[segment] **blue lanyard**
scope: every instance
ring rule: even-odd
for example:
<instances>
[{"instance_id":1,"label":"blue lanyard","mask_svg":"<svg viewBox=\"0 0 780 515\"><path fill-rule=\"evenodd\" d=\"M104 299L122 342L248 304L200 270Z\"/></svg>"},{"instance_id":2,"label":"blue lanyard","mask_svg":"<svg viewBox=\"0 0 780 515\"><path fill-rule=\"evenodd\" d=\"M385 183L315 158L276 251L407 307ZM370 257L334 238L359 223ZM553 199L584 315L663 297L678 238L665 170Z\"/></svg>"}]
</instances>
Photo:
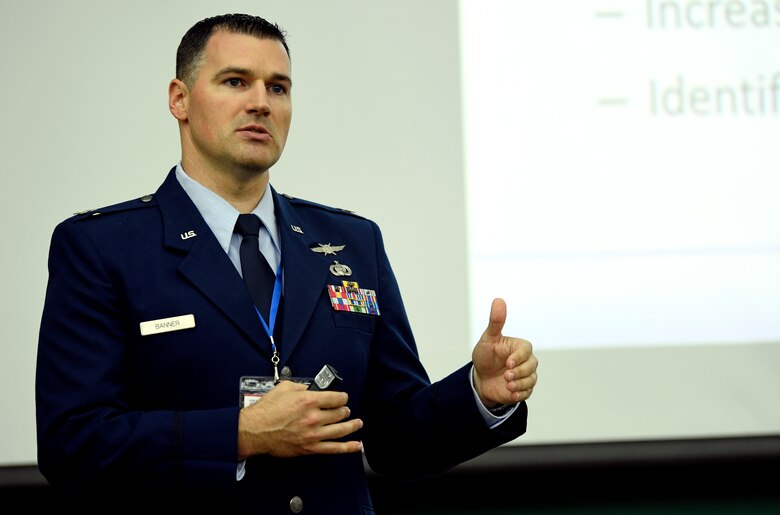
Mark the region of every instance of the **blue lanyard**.
<instances>
[{"instance_id":1,"label":"blue lanyard","mask_svg":"<svg viewBox=\"0 0 780 515\"><path fill-rule=\"evenodd\" d=\"M269 318L270 323L267 323L255 305L256 312L265 331L269 338L271 346L272 354L271 361L274 367L274 378L275 382L279 381L278 365L280 361L275 340L273 335L280 299L282 287L282 263L280 262L276 274L270 309Z\"/></svg>"}]
</instances>

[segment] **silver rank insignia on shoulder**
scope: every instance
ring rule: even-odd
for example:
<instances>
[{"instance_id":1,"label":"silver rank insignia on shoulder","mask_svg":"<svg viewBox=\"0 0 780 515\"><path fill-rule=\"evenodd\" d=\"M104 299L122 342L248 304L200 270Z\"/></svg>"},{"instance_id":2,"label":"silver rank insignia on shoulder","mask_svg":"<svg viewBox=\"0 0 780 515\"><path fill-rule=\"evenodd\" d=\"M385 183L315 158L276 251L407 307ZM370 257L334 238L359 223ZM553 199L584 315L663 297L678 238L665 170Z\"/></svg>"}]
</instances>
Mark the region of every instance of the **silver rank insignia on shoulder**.
<instances>
[{"instance_id":1,"label":"silver rank insignia on shoulder","mask_svg":"<svg viewBox=\"0 0 780 515\"><path fill-rule=\"evenodd\" d=\"M337 261L333 261L335 262L329 267L330 272L335 276L352 276L352 271L350 267L346 265L342 264Z\"/></svg>"},{"instance_id":2,"label":"silver rank insignia on shoulder","mask_svg":"<svg viewBox=\"0 0 780 515\"><path fill-rule=\"evenodd\" d=\"M330 243L324 244L318 243L317 246L310 247L311 250L316 253L320 253L324 255L336 255L336 253L344 249L346 245L331 245Z\"/></svg>"}]
</instances>

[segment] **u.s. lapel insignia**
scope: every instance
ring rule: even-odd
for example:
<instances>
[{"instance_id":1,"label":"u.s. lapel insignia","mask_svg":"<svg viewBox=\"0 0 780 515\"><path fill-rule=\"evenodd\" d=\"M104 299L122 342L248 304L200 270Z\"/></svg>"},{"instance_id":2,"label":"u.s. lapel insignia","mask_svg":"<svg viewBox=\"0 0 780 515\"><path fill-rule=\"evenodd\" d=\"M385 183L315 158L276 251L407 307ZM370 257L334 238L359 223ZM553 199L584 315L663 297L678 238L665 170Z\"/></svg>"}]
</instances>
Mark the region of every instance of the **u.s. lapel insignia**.
<instances>
[{"instance_id":1,"label":"u.s. lapel insignia","mask_svg":"<svg viewBox=\"0 0 780 515\"><path fill-rule=\"evenodd\" d=\"M304 232L300 226L294 225L292 225L290 226L293 231L300 234L304 234Z\"/></svg>"},{"instance_id":2,"label":"u.s. lapel insignia","mask_svg":"<svg viewBox=\"0 0 780 515\"><path fill-rule=\"evenodd\" d=\"M332 245L329 243L323 244L319 243L315 246L311 246L310 248L313 252L322 254L326 256L329 255L336 255L336 253L344 249L346 245Z\"/></svg>"},{"instance_id":3,"label":"u.s. lapel insignia","mask_svg":"<svg viewBox=\"0 0 780 515\"><path fill-rule=\"evenodd\" d=\"M334 260L334 262L329 268L330 272L335 276L351 276L352 272L351 268L348 266L340 263Z\"/></svg>"}]
</instances>

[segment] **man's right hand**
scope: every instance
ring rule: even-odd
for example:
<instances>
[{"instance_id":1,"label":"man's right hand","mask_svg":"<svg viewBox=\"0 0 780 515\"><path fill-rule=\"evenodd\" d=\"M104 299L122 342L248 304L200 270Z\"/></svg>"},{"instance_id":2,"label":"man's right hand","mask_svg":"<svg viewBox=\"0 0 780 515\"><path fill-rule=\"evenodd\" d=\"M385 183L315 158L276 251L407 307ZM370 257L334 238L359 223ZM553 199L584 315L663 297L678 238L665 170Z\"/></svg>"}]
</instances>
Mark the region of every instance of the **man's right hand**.
<instances>
[{"instance_id":1,"label":"man's right hand","mask_svg":"<svg viewBox=\"0 0 780 515\"><path fill-rule=\"evenodd\" d=\"M239 415L238 459L242 460L253 455L264 454L280 457L291 457L309 454L338 454L358 452L362 450L362 442L356 440L343 442L333 441L353 433L364 425L361 419L346 420L351 413L347 405L348 395L343 391L309 391L306 385L290 381L282 381L251 406L242 408Z\"/></svg>"}]
</instances>

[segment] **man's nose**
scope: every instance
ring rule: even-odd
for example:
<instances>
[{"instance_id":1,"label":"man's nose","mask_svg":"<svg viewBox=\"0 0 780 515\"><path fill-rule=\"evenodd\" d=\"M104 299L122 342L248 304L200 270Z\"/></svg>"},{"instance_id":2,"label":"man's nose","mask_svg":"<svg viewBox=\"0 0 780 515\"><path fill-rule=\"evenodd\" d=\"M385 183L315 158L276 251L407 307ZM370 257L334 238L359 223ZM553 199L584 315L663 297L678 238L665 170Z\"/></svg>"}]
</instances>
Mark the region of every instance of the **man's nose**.
<instances>
[{"instance_id":1,"label":"man's nose","mask_svg":"<svg viewBox=\"0 0 780 515\"><path fill-rule=\"evenodd\" d=\"M257 114L266 115L270 114L271 109L268 91L265 85L259 84L256 88L252 88L249 93L249 97L246 108L248 112Z\"/></svg>"}]
</instances>

